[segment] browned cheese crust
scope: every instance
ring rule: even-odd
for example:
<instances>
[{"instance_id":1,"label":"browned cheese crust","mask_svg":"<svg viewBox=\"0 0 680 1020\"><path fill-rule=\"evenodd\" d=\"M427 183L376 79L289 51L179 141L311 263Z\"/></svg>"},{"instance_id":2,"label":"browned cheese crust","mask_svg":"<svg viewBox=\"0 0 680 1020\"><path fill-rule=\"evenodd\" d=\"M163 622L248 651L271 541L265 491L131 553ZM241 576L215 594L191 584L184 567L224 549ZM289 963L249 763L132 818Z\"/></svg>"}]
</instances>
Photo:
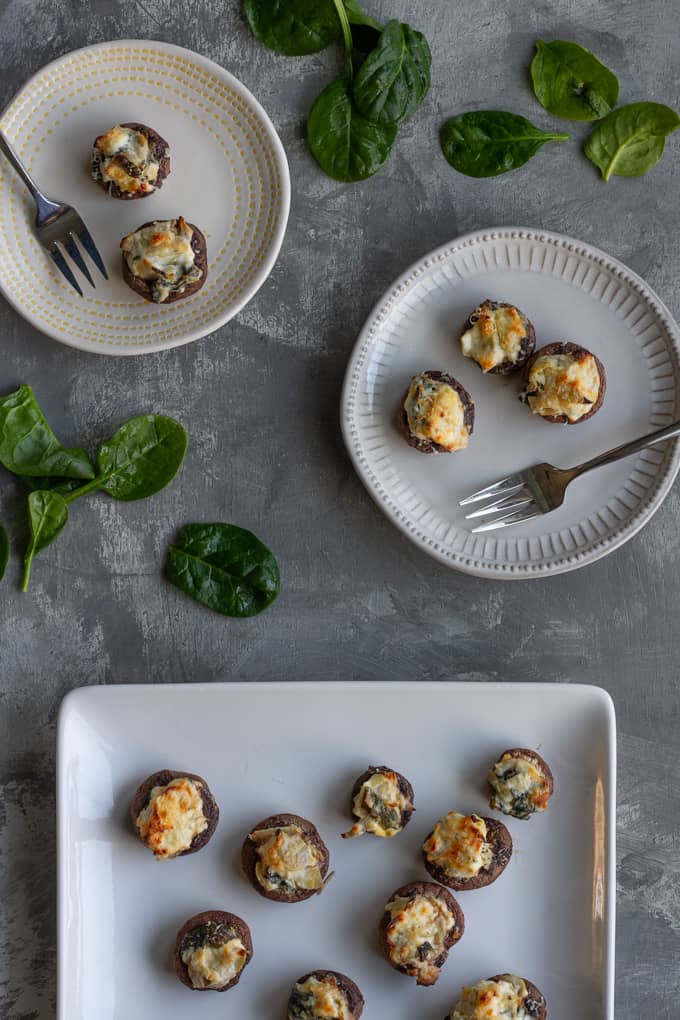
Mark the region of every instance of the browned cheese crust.
<instances>
[{"instance_id":1,"label":"browned cheese crust","mask_svg":"<svg viewBox=\"0 0 680 1020\"><path fill-rule=\"evenodd\" d=\"M194 224L187 221L188 226L193 230L191 246L195 256L195 264L201 271L201 278L189 284L181 291L171 291L168 297L162 302L154 302L152 290L148 283L133 274L128 266L123 252L122 257L122 268L123 278L126 284L141 297L155 304L161 303L165 305L189 297L201 289L206 281L208 274L207 243L204 235ZM130 233L135 233L160 221L147 221Z\"/></svg>"},{"instance_id":2,"label":"browned cheese crust","mask_svg":"<svg viewBox=\"0 0 680 1020\"><path fill-rule=\"evenodd\" d=\"M606 392L606 375L604 366L598 357L583 347L571 342L555 342L544 346L535 351L524 367L523 380L525 389L526 388L531 370L537 359L542 356L549 355L572 355L577 360L581 361L592 356L596 363L600 379L600 386L597 398L587 413L575 421L571 421L566 415L537 415L547 422L560 424L577 425L591 418L601 408Z\"/></svg>"},{"instance_id":3,"label":"browned cheese crust","mask_svg":"<svg viewBox=\"0 0 680 1020\"><path fill-rule=\"evenodd\" d=\"M453 388L461 399L464 409L464 422L469 434L473 433L475 414L474 403L468 391L452 376L448 373L429 369L421 374L437 382L444 382ZM437 452L450 453L454 452L431 440L422 440L412 434L409 427L408 417L404 404L409 392L408 386L400 404L398 422L400 430L410 446L422 453L433 453Z\"/></svg>"},{"instance_id":4,"label":"browned cheese crust","mask_svg":"<svg viewBox=\"0 0 680 1020\"><path fill-rule=\"evenodd\" d=\"M387 766L369 766L358 778L354 784L350 796L350 812L353 818L358 821L360 817L354 813L354 802L364 783L374 775L379 774L391 773L396 776L398 788L409 804L401 813L400 824L402 831L411 819L415 810L414 803L414 792L412 786L404 776ZM343 834L344 839L347 834Z\"/></svg>"},{"instance_id":5,"label":"browned cheese crust","mask_svg":"<svg viewBox=\"0 0 680 1020\"><path fill-rule=\"evenodd\" d=\"M436 881L457 891L468 891L484 887L493 883L505 869L511 858L513 849L512 837L504 824L497 819L480 816L487 825L487 841L493 847L493 857L489 866L481 869L477 875L466 878L458 877L450 874L444 867L429 861L424 848L421 850L425 868ZM434 832L430 832L423 843L426 843L432 836Z\"/></svg>"},{"instance_id":6,"label":"browned cheese crust","mask_svg":"<svg viewBox=\"0 0 680 1020\"><path fill-rule=\"evenodd\" d=\"M133 193L123 191L113 182L107 182L103 180L96 180L97 184L108 194L114 198L127 201L148 198L161 188L170 171L169 144L153 129L140 123L128 122L119 126L137 131L147 137L155 158L159 165L158 173L153 191ZM93 142L93 153L96 152L96 146Z\"/></svg>"},{"instance_id":7,"label":"browned cheese crust","mask_svg":"<svg viewBox=\"0 0 680 1020\"><path fill-rule=\"evenodd\" d=\"M547 1003L544 995L534 983L525 978L522 978L527 988L527 995L523 1001L524 1007L533 1020L547 1020ZM487 980L498 981L508 976L507 973L493 976Z\"/></svg>"},{"instance_id":8,"label":"browned cheese crust","mask_svg":"<svg viewBox=\"0 0 680 1020\"><path fill-rule=\"evenodd\" d=\"M313 977L320 981L334 979L344 996L353 1020L359 1020L362 1015L365 1001L360 989L355 982L341 972L326 970L315 970L304 975L297 980L296 984L304 984L309 978ZM289 1006L294 994L293 989L289 1001Z\"/></svg>"},{"instance_id":9,"label":"browned cheese crust","mask_svg":"<svg viewBox=\"0 0 680 1020\"><path fill-rule=\"evenodd\" d=\"M454 924L446 936L442 952L430 961L432 966L439 971L446 961L450 950L463 936L465 928L465 921L462 909L457 901L445 887L436 883L418 881L401 886L387 900L388 904L399 898L414 899L419 896L433 897L440 900L448 907L454 918ZM387 933L392 920L390 911L386 909L383 914L379 928L381 947L386 960L392 968L410 977L415 976L407 965L394 964L390 956L390 946ZM439 975L437 974L432 980L426 981L417 976L417 985L430 985L435 983Z\"/></svg>"},{"instance_id":10,"label":"browned cheese crust","mask_svg":"<svg viewBox=\"0 0 680 1020\"><path fill-rule=\"evenodd\" d=\"M251 933L249 927L245 921L237 915L219 910L208 910L195 915L186 922L179 931L176 937L172 959L175 972L180 981L193 991L227 991L238 983L245 969L253 956L253 947ZM208 924L220 925L229 930L242 941L247 954L245 965L234 979L222 988L211 989L207 988L195 988L191 982L187 966L181 958L183 941L192 931Z\"/></svg>"},{"instance_id":11,"label":"browned cheese crust","mask_svg":"<svg viewBox=\"0 0 680 1020\"><path fill-rule=\"evenodd\" d=\"M321 855L320 870L322 878L326 879L330 860L328 848L313 823L295 814L282 813L267 817L252 827L250 832L266 829L283 828L290 826L297 826L310 843L315 846ZM243 871L255 890L264 897L274 901L292 903L299 902L319 893L324 890L297 889L294 893L263 889L257 877L256 868L258 861L258 853L256 845L250 838L249 832L242 846L241 859Z\"/></svg>"},{"instance_id":12,"label":"browned cheese crust","mask_svg":"<svg viewBox=\"0 0 680 1020\"><path fill-rule=\"evenodd\" d=\"M179 857L194 853L203 848L208 843L215 831L219 820L219 808L206 781L201 776L187 772L168 770L160 770L147 778L138 788L132 800L130 811L134 832L142 843L146 846L139 833L136 826L137 817L146 805L152 789L157 786L166 786L175 779L186 778L200 784L204 815L208 823L207 828L195 836L189 849L181 852L175 856Z\"/></svg>"},{"instance_id":13,"label":"browned cheese crust","mask_svg":"<svg viewBox=\"0 0 680 1020\"><path fill-rule=\"evenodd\" d=\"M493 374L506 375L521 370L533 353L536 343L536 333L532 322L514 305L504 302L497 302L486 298L479 307L487 306L494 310L501 308L515 308L521 316L526 332L526 337L522 340L519 357L515 362L505 361L490 369L485 374L489 375ZM460 333L460 337L475 325L472 319L473 311L466 321ZM478 366L482 372L481 366L472 358Z\"/></svg>"}]
</instances>

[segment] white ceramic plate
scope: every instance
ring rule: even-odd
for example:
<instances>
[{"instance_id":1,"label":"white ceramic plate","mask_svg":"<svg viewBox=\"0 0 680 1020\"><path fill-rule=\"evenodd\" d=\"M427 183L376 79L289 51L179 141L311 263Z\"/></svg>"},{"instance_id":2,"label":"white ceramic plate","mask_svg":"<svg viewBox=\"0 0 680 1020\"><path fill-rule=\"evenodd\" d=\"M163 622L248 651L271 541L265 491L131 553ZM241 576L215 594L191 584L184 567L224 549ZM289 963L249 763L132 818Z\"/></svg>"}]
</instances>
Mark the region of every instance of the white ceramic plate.
<instances>
[{"instance_id":1,"label":"white ceramic plate","mask_svg":"<svg viewBox=\"0 0 680 1020\"><path fill-rule=\"evenodd\" d=\"M44 67L23 88L2 115L0 125L45 193L75 206L94 236L110 275L107 284L95 270L96 291L81 279L84 297L78 297L52 265L32 235L34 209L30 196L7 161L0 157L0 288L9 302L38 329L57 340L87 351L124 355L163 350L202 337L231 319L253 296L271 271L282 243L289 211L290 189L286 155L269 118L250 92L222 67L191 51L163 42L126 40L98 44L67 54ZM166 306L156 306L136 296L122 281L119 239L148 220L173 218L180 214L203 230L208 242L209 278L198 294ZM88 176L93 138L119 122L145 122L170 143L171 172L160 191L146 198L129 202L109 198Z\"/></svg>"},{"instance_id":2,"label":"white ceramic plate","mask_svg":"<svg viewBox=\"0 0 680 1020\"><path fill-rule=\"evenodd\" d=\"M457 501L490 483L542 460L566 468L677 419L680 333L663 303L635 273L595 248L563 236L526 229L502 228L464 236L428 255L397 280L368 317L350 360L343 390L341 419L346 444L359 476L385 514L418 545L445 564L478 576L517 578L558 573L588 564L623 544L647 522L664 499L680 467L680 449L676 440L573 481L562 509L502 531L474 535ZM470 311L486 298L517 304L535 324L538 346L557 340L578 342L601 357L607 373L607 392L603 406L591 420L575 426L558 426L534 417L516 398L520 387L516 377L484 376L473 361L463 357L456 339ZM471 392L476 408L474 434L466 451L427 457L407 445L396 426L398 408L411 377L422 370L448 370Z\"/></svg>"},{"instance_id":3,"label":"white ceramic plate","mask_svg":"<svg viewBox=\"0 0 680 1020\"><path fill-rule=\"evenodd\" d=\"M59 1020L166 1020L283 1017L291 983L312 968L338 969L356 980L366 997L365 1020L440 1020L453 1007L461 986L509 969L530 978L546 993L551 1020L613 1020L615 872L615 725L612 701L600 688L574 685L452 684L256 684L93 687L68 694L61 709L58 740ZM486 812L485 775L488 767L506 746L536 746L555 773L555 793L547 813L524 822L505 818L516 847L505 874L487 889L457 894L466 916L466 930L433 988L421 988L386 965L377 948L376 929L389 895L403 882L427 878L418 850L436 818L449 810ZM239 872L240 845L249 828L265 815L289 810L314 820L329 847L334 878L320 896L295 905L270 903L256 894ZM149 774L165 767L196 772L207 779L222 811L217 832L204 851L170 862L157 863L132 834L127 810L136 785ZM252 928L255 957L237 987L224 994L197 995L180 984L170 969L170 956L176 930L194 913L211 907L242 915ZM347 807L352 783L368 764L387 763L403 772L414 785L417 811L408 828L394 840L339 838L350 822Z\"/></svg>"}]
</instances>

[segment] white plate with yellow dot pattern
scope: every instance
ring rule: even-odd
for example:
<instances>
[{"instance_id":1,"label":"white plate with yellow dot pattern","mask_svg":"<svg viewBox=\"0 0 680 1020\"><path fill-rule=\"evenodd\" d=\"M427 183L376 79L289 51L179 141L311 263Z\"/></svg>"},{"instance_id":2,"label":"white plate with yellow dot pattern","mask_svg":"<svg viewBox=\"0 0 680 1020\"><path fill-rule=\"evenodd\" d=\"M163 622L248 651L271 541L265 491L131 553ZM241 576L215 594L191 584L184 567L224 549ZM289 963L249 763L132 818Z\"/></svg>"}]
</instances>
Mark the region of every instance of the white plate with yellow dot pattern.
<instances>
[{"instance_id":1,"label":"white plate with yellow dot pattern","mask_svg":"<svg viewBox=\"0 0 680 1020\"><path fill-rule=\"evenodd\" d=\"M459 500L497 480L543 461L569 468L618 445L670 424L680 416L680 330L661 300L641 278L618 261L590 245L559 234L523 228L505 227L464 235L426 256L395 281L368 318L348 365L342 401L342 423L346 444L358 473L371 495L394 524L422 549L445 564L475 576L515 579L553 575L589 564L622 545L646 524L665 498L680 468L680 442L670 441L575 479L560 509L506 529L473 533L480 520L467 521ZM538 347L557 341L573 341L593 352L604 364L608 384L603 405L592 418L572 427L545 422L518 400L522 376L483 375L475 362L461 354L459 339L466 318L483 300L488 299L517 305L535 325ZM450 454L424 455L406 444L396 423L411 376L427 370L448 371L465 387L475 403L474 432L466 449Z\"/></svg>"},{"instance_id":2,"label":"white plate with yellow dot pattern","mask_svg":"<svg viewBox=\"0 0 680 1020\"><path fill-rule=\"evenodd\" d=\"M39 330L59 341L90 352L125 355L159 351L200 338L227 322L253 297L273 267L284 236L290 203L290 181L285 153L270 119L249 91L221 66L191 51L161 42L128 40L94 45L62 56L42 69L25 85L2 115L0 125L45 193L76 207L93 235L108 269L108 283L95 272L96 290L82 279L83 298L70 288L41 249L31 230L35 211L28 192L6 160L0 161L0 288L11 305ZM156 305L139 297L122 281L120 238L149 220L173 219L181 214L206 235L209 271L205 285L196 294L168 305ZM112 198L90 178L90 156L95 137L121 122L143 123L155 129L170 145L171 172L159 191L142 199L127 202Z\"/></svg>"}]
</instances>

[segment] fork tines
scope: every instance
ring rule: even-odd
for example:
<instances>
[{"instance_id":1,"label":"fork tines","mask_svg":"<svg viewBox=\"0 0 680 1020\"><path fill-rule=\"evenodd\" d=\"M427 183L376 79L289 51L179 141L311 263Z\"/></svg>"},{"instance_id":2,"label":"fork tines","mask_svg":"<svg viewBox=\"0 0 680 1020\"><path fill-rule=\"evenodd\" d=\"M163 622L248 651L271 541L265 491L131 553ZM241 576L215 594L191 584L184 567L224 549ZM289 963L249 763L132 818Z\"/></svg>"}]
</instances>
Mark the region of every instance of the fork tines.
<instances>
[{"instance_id":1,"label":"fork tines","mask_svg":"<svg viewBox=\"0 0 680 1020\"><path fill-rule=\"evenodd\" d=\"M526 484L526 477L520 473L500 480L482 489L459 501L461 507L485 501L485 505L466 514L465 519L470 520L487 517L496 514L493 520L481 523L472 529L472 533L487 532L529 520L536 516L541 512L532 493Z\"/></svg>"},{"instance_id":2,"label":"fork tines","mask_svg":"<svg viewBox=\"0 0 680 1020\"><path fill-rule=\"evenodd\" d=\"M83 225L79 232L70 231L66 237L54 240L44 246L47 253L63 276L75 291L82 297L83 292L65 256L67 254L93 288L95 284L87 265L78 245L78 240L104 278L108 279L106 269L96 246L87 228Z\"/></svg>"}]
</instances>

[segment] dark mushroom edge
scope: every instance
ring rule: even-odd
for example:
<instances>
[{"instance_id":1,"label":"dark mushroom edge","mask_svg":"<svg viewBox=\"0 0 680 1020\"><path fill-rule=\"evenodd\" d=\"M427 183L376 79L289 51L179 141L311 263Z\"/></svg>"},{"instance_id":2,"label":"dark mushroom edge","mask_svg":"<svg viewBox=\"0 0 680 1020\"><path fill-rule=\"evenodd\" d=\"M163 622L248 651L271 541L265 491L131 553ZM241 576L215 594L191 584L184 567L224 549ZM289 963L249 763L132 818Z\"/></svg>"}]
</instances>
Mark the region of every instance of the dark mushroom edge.
<instances>
[{"instance_id":1,"label":"dark mushroom edge","mask_svg":"<svg viewBox=\"0 0 680 1020\"><path fill-rule=\"evenodd\" d=\"M410 977L415 977L417 985L430 986L436 982L450 950L463 936L465 925L463 911L447 888L431 882L412 882L397 889L388 900L380 925L380 940L385 959L394 969Z\"/></svg>"},{"instance_id":2,"label":"dark mushroom edge","mask_svg":"<svg viewBox=\"0 0 680 1020\"><path fill-rule=\"evenodd\" d=\"M157 859L171 859L197 852L207 844L213 835L219 820L219 808L205 779L195 774L165 769L152 774L138 788L132 800L130 811L134 831L142 843L153 852ZM178 825L167 828L168 812L176 811ZM152 799L152 791L156 788L161 788L160 799L158 794ZM182 826L186 829L183 841L181 836ZM144 811L145 816L140 827L140 816ZM162 811L164 816L162 821L158 814ZM179 785L184 779L188 785Z\"/></svg>"},{"instance_id":3,"label":"dark mushroom edge","mask_svg":"<svg viewBox=\"0 0 680 1020\"><path fill-rule=\"evenodd\" d=\"M415 809L413 787L403 775L383 765L384 766L371 766L360 775L353 786L350 798L350 810L355 823L350 830L342 834L343 838L351 838L367 833L378 837L391 838L403 830L410 820Z\"/></svg>"},{"instance_id":4,"label":"dark mushroom edge","mask_svg":"<svg viewBox=\"0 0 680 1020\"><path fill-rule=\"evenodd\" d=\"M506 375L521 370L533 353L536 342L535 328L527 316L512 304L485 299L468 317L459 336L462 355L474 361L485 374Z\"/></svg>"},{"instance_id":5,"label":"dark mushroom edge","mask_svg":"<svg viewBox=\"0 0 680 1020\"><path fill-rule=\"evenodd\" d=\"M161 188L170 171L169 145L155 130L143 124L134 122L116 125L94 140L91 157L91 175L94 181L113 198L127 201L145 198L153 194ZM142 136L146 143L140 147L139 138L134 136Z\"/></svg>"},{"instance_id":6,"label":"dark mushroom edge","mask_svg":"<svg viewBox=\"0 0 680 1020\"><path fill-rule=\"evenodd\" d=\"M535 751L525 748L513 748L505 751L488 771L487 776L490 797L489 804L491 808L519 819L529 819L533 813L546 811L550 799L554 791L554 780L552 772L546 761Z\"/></svg>"},{"instance_id":7,"label":"dark mushroom edge","mask_svg":"<svg viewBox=\"0 0 680 1020\"><path fill-rule=\"evenodd\" d=\"M449 373L433 370L427 370L413 377L403 397L399 411L399 427L409 445L421 453L454 452L465 448L473 432L475 414L474 403L468 391ZM412 388L419 385L425 388L429 385L433 390L432 394L423 393L424 402L422 420L426 429L434 430L432 422L440 418L447 424L446 413L435 413L435 408L429 397L435 396L437 389L447 397L446 389L442 390L438 383L454 391L458 398L459 406L454 408L457 413L457 421L452 422L448 419L449 431L452 435L450 443L439 442L434 438L419 436L413 432L406 405L410 401ZM437 432L441 439L445 437L441 432Z\"/></svg>"},{"instance_id":8,"label":"dark mushroom edge","mask_svg":"<svg viewBox=\"0 0 680 1020\"><path fill-rule=\"evenodd\" d=\"M329 1015L341 1016L347 1020L359 1020L363 1012L364 998L356 983L340 972L325 970L316 970L306 974L297 980L292 990L288 1003L287 1020L325 1020ZM331 1013L327 1010L337 1004L332 1000L343 999L343 1013Z\"/></svg>"},{"instance_id":9,"label":"dark mushroom edge","mask_svg":"<svg viewBox=\"0 0 680 1020\"><path fill-rule=\"evenodd\" d=\"M532 413L551 423L573 425L577 425L589 419L601 408L606 392L606 375L604 366L598 357L580 345L570 342L554 342L537 349L523 368L523 388L519 399L528 405ZM532 374L540 358L567 357L573 365L582 365L592 358L599 378L599 386L596 392L582 383L583 393L571 387L571 395L579 397L578 401L567 399L570 391L562 389L564 396L560 396L559 392L551 398L546 396L547 404L543 404L537 399L547 392L543 389L536 389ZM567 410L552 414L549 405L552 398L552 411L557 412L556 403L565 408L576 408L581 406L587 409L576 417L570 415Z\"/></svg>"},{"instance_id":10,"label":"dark mushroom edge","mask_svg":"<svg viewBox=\"0 0 680 1020\"><path fill-rule=\"evenodd\" d=\"M293 903L304 900L321 892L332 876L328 874L330 852L313 823L295 814L283 813L267 817L252 828L243 843L241 857L243 871L253 887L260 895L273 901ZM302 875L296 878L287 865L286 854L288 848L288 862L297 859L300 849L308 857Z\"/></svg>"},{"instance_id":11,"label":"dark mushroom edge","mask_svg":"<svg viewBox=\"0 0 680 1020\"><path fill-rule=\"evenodd\" d=\"M235 914L217 910L208 910L195 915L182 926L176 937L173 953L173 965L176 975L184 985L195 991L227 991L238 983L253 954L253 948L250 930L246 922Z\"/></svg>"},{"instance_id":12,"label":"dark mushroom edge","mask_svg":"<svg viewBox=\"0 0 680 1020\"><path fill-rule=\"evenodd\" d=\"M457 891L478 889L492 884L505 869L511 858L513 847L511 836L505 825L496 819L450 812L439 820L423 842L422 855L426 869L436 881Z\"/></svg>"}]
</instances>

